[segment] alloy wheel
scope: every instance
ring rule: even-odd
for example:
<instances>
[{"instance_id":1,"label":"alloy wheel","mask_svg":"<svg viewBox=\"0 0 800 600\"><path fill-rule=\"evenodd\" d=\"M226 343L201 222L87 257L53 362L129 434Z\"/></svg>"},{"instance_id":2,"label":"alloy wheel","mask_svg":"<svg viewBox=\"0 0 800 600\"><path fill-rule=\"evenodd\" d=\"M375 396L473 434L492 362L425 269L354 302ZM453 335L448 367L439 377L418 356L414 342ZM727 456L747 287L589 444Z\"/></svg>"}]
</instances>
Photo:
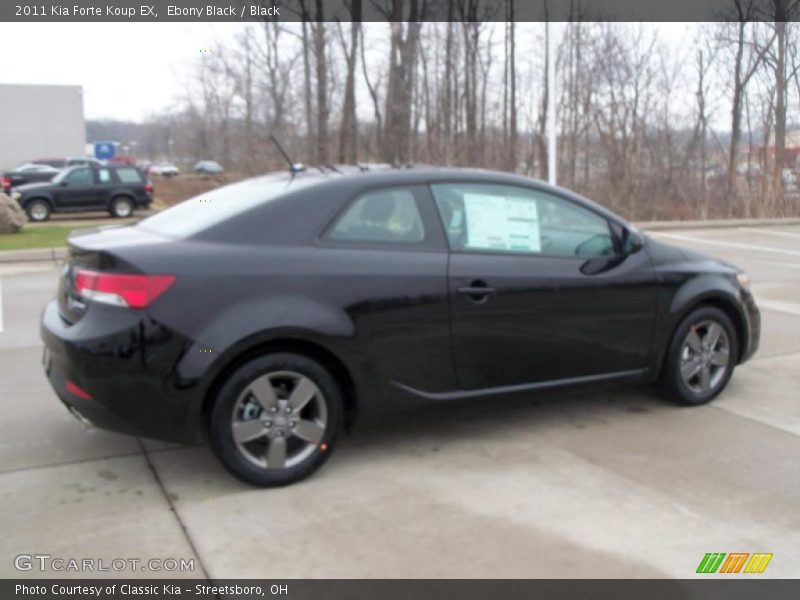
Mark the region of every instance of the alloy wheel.
<instances>
[{"instance_id":1,"label":"alloy wheel","mask_svg":"<svg viewBox=\"0 0 800 600\"><path fill-rule=\"evenodd\" d=\"M117 200L114 204L114 215L120 218L124 218L129 217L132 213L132 208L129 202L125 200Z\"/></svg>"},{"instance_id":2,"label":"alloy wheel","mask_svg":"<svg viewBox=\"0 0 800 600\"><path fill-rule=\"evenodd\" d=\"M240 395L234 405L231 423L233 439L240 452L248 461L263 469L280 469L293 467L305 461L320 446L327 426L328 416L326 400L320 389L309 377L295 371L277 371L260 376L252 381Z\"/></svg>"},{"instance_id":3,"label":"alloy wheel","mask_svg":"<svg viewBox=\"0 0 800 600\"><path fill-rule=\"evenodd\" d=\"M680 359L680 372L683 382L689 390L698 395L705 395L716 389L724 379L731 358L730 341L724 328L714 320L704 320L690 327L681 348Z\"/></svg>"},{"instance_id":4,"label":"alloy wheel","mask_svg":"<svg viewBox=\"0 0 800 600\"><path fill-rule=\"evenodd\" d=\"M42 221L46 219L48 215L48 210L45 204L41 202L35 202L30 208L30 215L33 221Z\"/></svg>"}]
</instances>

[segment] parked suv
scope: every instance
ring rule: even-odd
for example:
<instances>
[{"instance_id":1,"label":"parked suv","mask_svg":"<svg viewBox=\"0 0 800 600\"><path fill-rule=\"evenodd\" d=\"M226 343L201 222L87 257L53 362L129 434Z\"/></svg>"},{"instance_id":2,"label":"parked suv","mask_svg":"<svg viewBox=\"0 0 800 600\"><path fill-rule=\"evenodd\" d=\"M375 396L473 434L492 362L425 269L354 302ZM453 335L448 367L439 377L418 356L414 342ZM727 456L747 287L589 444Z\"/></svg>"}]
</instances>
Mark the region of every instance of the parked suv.
<instances>
[{"instance_id":1,"label":"parked suv","mask_svg":"<svg viewBox=\"0 0 800 600\"><path fill-rule=\"evenodd\" d=\"M110 166L84 166L68 168L57 175L52 181L44 183L34 183L15 187L12 196L26 212L31 221L46 221L52 212L73 212L99 210L107 210L115 217L130 217L135 208L146 207L153 201L153 186L147 177L137 168L130 166Z\"/></svg>"}]
</instances>

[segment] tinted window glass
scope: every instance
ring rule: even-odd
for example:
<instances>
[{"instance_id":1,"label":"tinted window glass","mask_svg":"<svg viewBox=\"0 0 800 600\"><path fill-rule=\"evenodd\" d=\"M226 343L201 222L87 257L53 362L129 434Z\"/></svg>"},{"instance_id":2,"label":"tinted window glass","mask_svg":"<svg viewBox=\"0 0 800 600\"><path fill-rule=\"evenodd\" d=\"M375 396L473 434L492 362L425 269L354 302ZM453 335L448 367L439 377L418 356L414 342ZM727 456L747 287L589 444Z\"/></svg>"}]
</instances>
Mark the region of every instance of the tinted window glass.
<instances>
[{"instance_id":1,"label":"tinted window glass","mask_svg":"<svg viewBox=\"0 0 800 600\"><path fill-rule=\"evenodd\" d=\"M99 169L97 171L98 181L103 184L111 182L111 175L109 169Z\"/></svg>"},{"instance_id":2,"label":"tinted window glass","mask_svg":"<svg viewBox=\"0 0 800 600\"><path fill-rule=\"evenodd\" d=\"M137 169L133 168L118 168L117 171L117 175L119 179L122 183L141 183L142 181L141 174Z\"/></svg>"},{"instance_id":3,"label":"tinted window glass","mask_svg":"<svg viewBox=\"0 0 800 600\"><path fill-rule=\"evenodd\" d=\"M66 180L70 186L89 185L92 183L92 175L90 169L77 169L68 173Z\"/></svg>"},{"instance_id":4,"label":"tinted window glass","mask_svg":"<svg viewBox=\"0 0 800 600\"><path fill-rule=\"evenodd\" d=\"M370 192L360 197L348 207L331 228L328 235L331 240L366 242L412 243L423 241L425 233L423 223L413 194L407 189L395 189Z\"/></svg>"},{"instance_id":5,"label":"tinted window glass","mask_svg":"<svg viewBox=\"0 0 800 600\"><path fill-rule=\"evenodd\" d=\"M218 188L182 202L141 221L138 226L151 231L177 237L187 237L230 218L243 213L263 203L277 198L285 194L319 182L320 178L306 177L292 178L286 174L282 173L248 180Z\"/></svg>"},{"instance_id":6,"label":"tinted window glass","mask_svg":"<svg viewBox=\"0 0 800 600\"><path fill-rule=\"evenodd\" d=\"M538 191L510 186L475 184L437 184L431 186L446 230L451 248L455 250L513 252L554 256L594 256L614 254L614 246L607 220L591 211L563 199Z\"/></svg>"}]
</instances>

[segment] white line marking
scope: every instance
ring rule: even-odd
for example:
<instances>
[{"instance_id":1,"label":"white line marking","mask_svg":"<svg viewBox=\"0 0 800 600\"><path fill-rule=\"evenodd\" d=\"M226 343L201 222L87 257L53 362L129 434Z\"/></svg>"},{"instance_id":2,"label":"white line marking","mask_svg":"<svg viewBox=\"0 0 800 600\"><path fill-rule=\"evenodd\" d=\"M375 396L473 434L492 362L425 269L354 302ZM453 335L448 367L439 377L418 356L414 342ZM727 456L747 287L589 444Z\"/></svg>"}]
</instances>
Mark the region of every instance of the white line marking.
<instances>
[{"instance_id":1,"label":"white line marking","mask_svg":"<svg viewBox=\"0 0 800 600\"><path fill-rule=\"evenodd\" d=\"M778 249L764 246L714 240L710 240L675 234L668 234L660 232L651 232L650 235L654 235L671 239L696 243L701 244L713 245L734 248L780 254L785 254L795 256L800 256L800 251Z\"/></svg>"},{"instance_id":2,"label":"white line marking","mask_svg":"<svg viewBox=\"0 0 800 600\"><path fill-rule=\"evenodd\" d=\"M796 269L800 269L800 264L796 263L789 263L781 261L770 260L766 259L754 259L757 261L763 263L782 266L783 267L793 268Z\"/></svg>"},{"instance_id":3,"label":"white line marking","mask_svg":"<svg viewBox=\"0 0 800 600\"><path fill-rule=\"evenodd\" d=\"M781 231L777 230L777 231L770 230L757 228L746 228L742 227L737 229L741 231L757 233L776 236L796 239L800 239L800 233L789 232Z\"/></svg>"},{"instance_id":4,"label":"white line marking","mask_svg":"<svg viewBox=\"0 0 800 600\"><path fill-rule=\"evenodd\" d=\"M777 311L797 316L800 316L800 304L791 302L766 300L757 298L756 303L759 308Z\"/></svg>"},{"instance_id":5,"label":"white line marking","mask_svg":"<svg viewBox=\"0 0 800 600\"><path fill-rule=\"evenodd\" d=\"M3 331L3 317L2 296L2 280L0 277L0 333L4 332Z\"/></svg>"}]
</instances>

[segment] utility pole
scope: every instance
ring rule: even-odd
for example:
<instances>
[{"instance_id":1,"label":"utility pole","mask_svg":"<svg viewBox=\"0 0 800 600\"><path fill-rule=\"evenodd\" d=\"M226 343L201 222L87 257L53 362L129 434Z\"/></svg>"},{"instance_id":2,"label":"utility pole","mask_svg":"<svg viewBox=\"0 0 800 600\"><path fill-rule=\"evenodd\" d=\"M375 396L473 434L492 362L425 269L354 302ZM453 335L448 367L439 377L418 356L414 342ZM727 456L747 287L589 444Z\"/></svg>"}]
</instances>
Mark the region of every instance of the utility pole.
<instances>
[{"instance_id":1,"label":"utility pole","mask_svg":"<svg viewBox=\"0 0 800 600\"><path fill-rule=\"evenodd\" d=\"M556 185L557 176L557 172L556 168L557 164L556 145L557 134L556 129L556 96L555 65L556 60L555 51L555 25L548 21L546 23L546 37L547 49L546 53L547 69L547 96L548 103L547 112L548 122L547 126L548 132L548 182L552 185Z\"/></svg>"}]
</instances>

